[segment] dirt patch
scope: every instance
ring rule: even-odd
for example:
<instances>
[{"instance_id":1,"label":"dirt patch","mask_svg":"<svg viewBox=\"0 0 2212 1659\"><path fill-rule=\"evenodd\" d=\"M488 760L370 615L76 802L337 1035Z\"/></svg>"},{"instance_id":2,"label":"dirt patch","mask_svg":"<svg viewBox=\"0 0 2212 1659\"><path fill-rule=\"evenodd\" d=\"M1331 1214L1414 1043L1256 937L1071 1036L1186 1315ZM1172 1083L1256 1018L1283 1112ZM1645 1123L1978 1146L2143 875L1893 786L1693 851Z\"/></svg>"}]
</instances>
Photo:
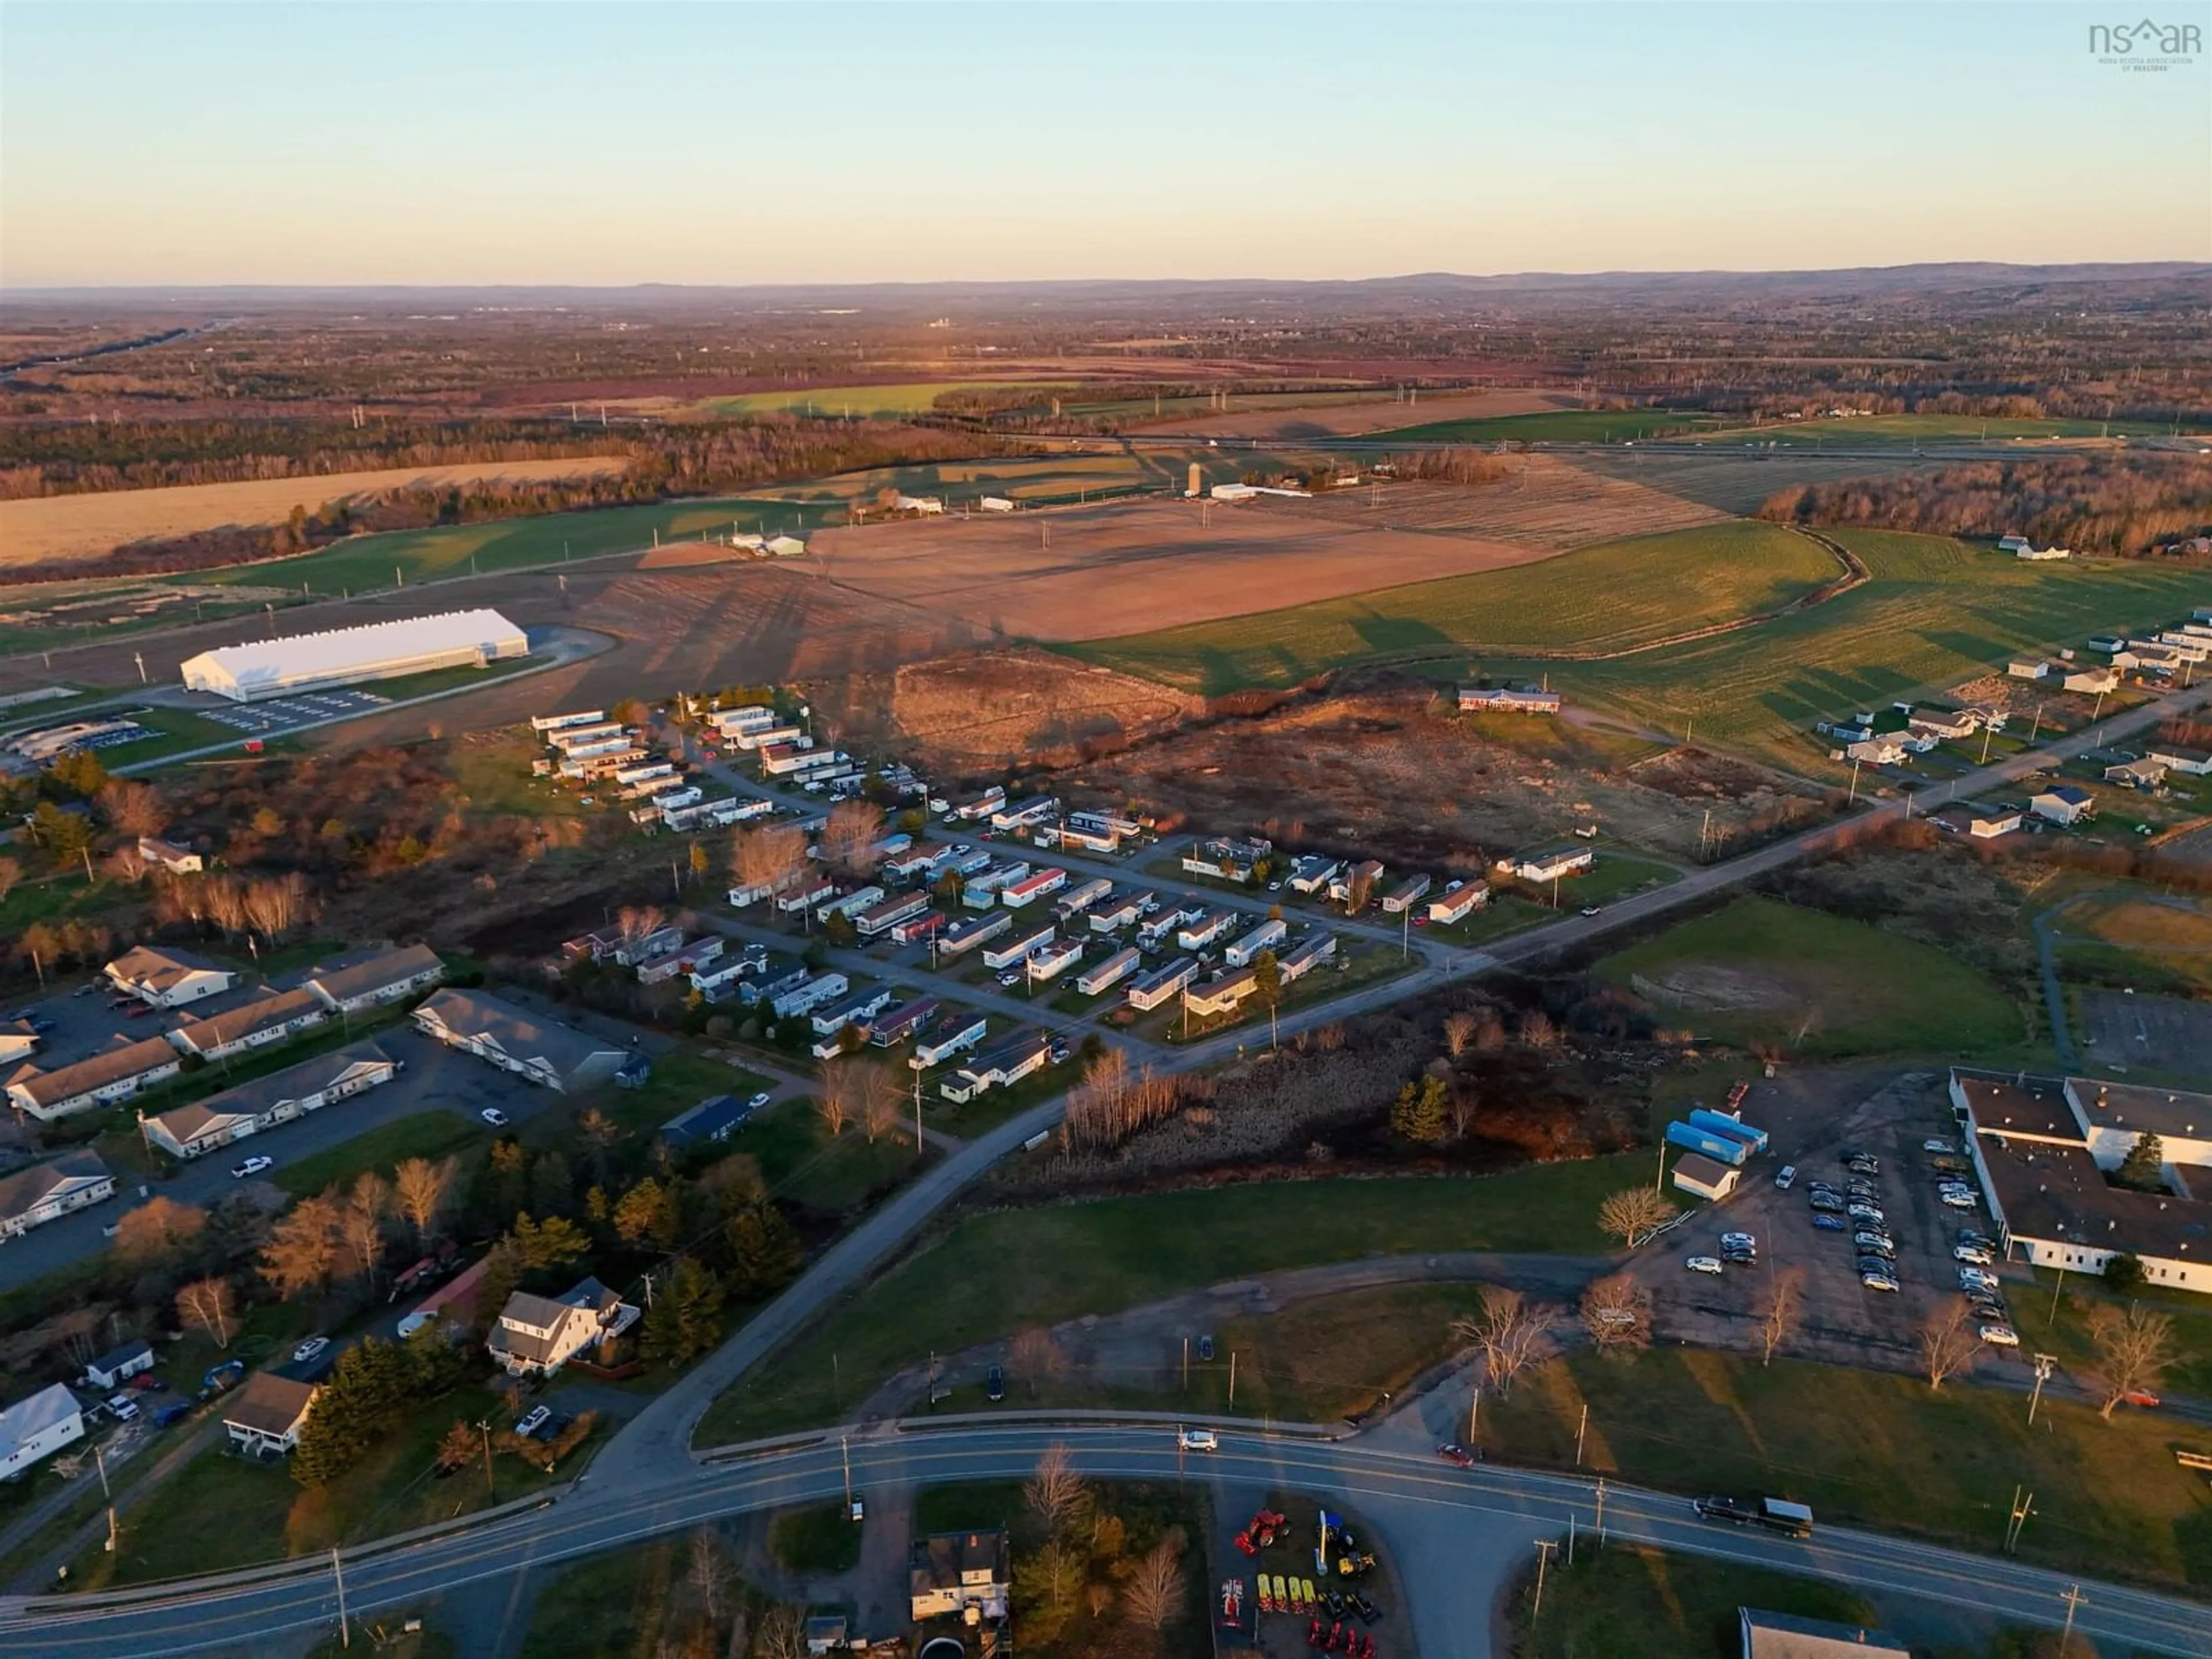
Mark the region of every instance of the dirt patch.
<instances>
[{"instance_id":1,"label":"dirt patch","mask_svg":"<svg viewBox=\"0 0 2212 1659\"><path fill-rule=\"evenodd\" d=\"M861 592L962 617L1002 635L1053 641L1101 639L1308 603L1432 578L1465 574L1533 562L1565 550L1565 542L1528 536L1515 542L1454 529L1449 534L1376 527L1362 521L1357 501L1338 516L1262 505L1153 500L1091 507L915 520L819 531L810 549L828 578Z\"/></svg>"},{"instance_id":2,"label":"dirt patch","mask_svg":"<svg viewBox=\"0 0 2212 1659\"><path fill-rule=\"evenodd\" d=\"M1526 389L1496 389L1479 392L1443 394L1408 403L1385 393L1370 401L1296 409L1277 408L1198 416L1171 416L1147 423L1176 434L1267 438L1345 436L1437 422L1515 416L1579 407L1579 400L1568 394Z\"/></svg>"},{"instance_id":3,"label":"dirt patch","mask_svg":"<svg viewBox=\"0 0 2212 1659\"><path fill-rule=\"evenodd\" d=\"M622 471L629 458L607 456L458 464L266 480L63 495L0 502L0 568L38 563L52 559L97 558L131 541L180 536L231 526L278 524L299 506L312 513L330 502L350 496L500 479L523 482L600 476Z\"/></svg>"},{"instance_id":4,"label":"dirt patch","mask_svg":"<svg viewBox=\"0 0 2212 1659\"><path fill-rule=\"evenodd\" d=\"M1759 832L1796 812L1821 811L1818 796L1784 778L1688 750L1669 757L1665 789L1646 782L1641 765L1656 752L1650 743L1558 723L1460 717L1429 689L1389 684L1297 702L1263 716L1182 732L1066 773L1054 785L1074 799L1183 813L1195 825L1231 833L1271 824L1279 841L1364 850L1392 862L1471 871L1492 854L1559 834L1576 822L1595 822L1617 837L1654 850L1692 856L1709 838ZM1707 765L1726 769L1727 784L1687 793Z\"/></svg>"},{"instance_id":5,"label":"dirt patch","mask_svg":"<svg viewBox=\"0 0 2212 1659\"><path fill-rule=\"evenodd\" d=\"M1709 1012L1787 1010L1802 1001L1771 975L1708 963L1682 965L1656 975L1632 975L1631 984L1638 994L1663 1006Z\"/></svg>"},{"instance_id":6,"label":"dirt patch","mask_svg":"<svg viewBox=\"0 0 2212 1659\"><path fill-rule=\"evenodd\" d=\"M753 561L755 555L726 544L702 540L657 545L641 557L637 568L641 570L682 568Z\"/></svg>"},{"instance_id":7,"label":"dirt patch","mask_svg":"<svg viewBox=\"0 0 2212 1659\"><path fill-rule=\"evenodd\" d=\"M810 696L843 742L908 751L931 770L987 772L1019 763L1063 764L1164 732L1205 710L1202 699L1041 651L1016 647L953 655L809 686Z\"/></svg>"}]
</instances>

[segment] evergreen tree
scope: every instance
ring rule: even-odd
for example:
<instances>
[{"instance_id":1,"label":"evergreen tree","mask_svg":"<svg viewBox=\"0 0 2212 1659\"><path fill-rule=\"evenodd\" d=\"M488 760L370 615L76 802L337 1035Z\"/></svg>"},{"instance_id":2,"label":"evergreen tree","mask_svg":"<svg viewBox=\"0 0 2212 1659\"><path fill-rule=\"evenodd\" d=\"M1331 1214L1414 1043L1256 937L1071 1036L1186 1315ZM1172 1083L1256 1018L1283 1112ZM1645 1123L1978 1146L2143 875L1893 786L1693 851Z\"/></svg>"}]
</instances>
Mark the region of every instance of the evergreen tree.
<instances>
[{"instance_id":1,"label":"evergreen tree","mask_svg":"<svg viewBox=\"0 0 2212 1659\"><path fill-rule=\"evenodd\" d=\"M1443 1140L1447 1132L1446 1090L1443 1080L1432 1076L1404 1085L1392 1110L1389 1122L1393 1132L1403 1139L1426 1146Z\"/></svg>"},{"instance_id":2,"label":"evergreen tree","mask_svg":"<svg viewBox=\"0 0 2212 1659\"><path fill-rule=\"evenodd\" d=\"M732 1218L726 1231L732 1263L732 1288L741 1299L755 1303L772 1295L795 1279L804 1261L799 1243L781 1210L772 1202L763 1201L745 1206Z\"/></svg>"},{"instance_id":3,"label":"evergreen tree","mask_svg":"<svg viewBox=\"0 0 2212 1659\"><path fill-rule=\"evenodd\" d=\"M644 1354L656 1364L681 1364L714 1346L720 1335L720 1315L725 1300L724 1287L716 1276L701 1263L687 1256L678 1261L665 1288L656 1296L643 1323L641 1343Z\"/></svg>"},{"instance_id":4,"label":"evergreen tree","mask_svg":"<svg viewBox=\"0 0 2212 1659\"><path fill-rule=\"evenodd\" d=\"M2113 1176L2118 1184L2139 1191L2152 1192L2162 1190L2163 1149L2160 1136L2148 1131L2139 1134Z\"/></svg>"}]
</instances>

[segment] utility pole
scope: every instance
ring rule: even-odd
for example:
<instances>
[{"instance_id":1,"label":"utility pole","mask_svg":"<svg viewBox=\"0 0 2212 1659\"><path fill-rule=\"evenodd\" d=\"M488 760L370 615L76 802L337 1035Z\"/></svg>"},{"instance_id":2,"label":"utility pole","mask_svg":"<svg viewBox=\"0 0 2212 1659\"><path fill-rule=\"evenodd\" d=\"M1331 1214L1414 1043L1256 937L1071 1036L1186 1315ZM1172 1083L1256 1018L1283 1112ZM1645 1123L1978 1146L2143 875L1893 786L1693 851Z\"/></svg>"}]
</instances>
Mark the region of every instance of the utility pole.
<instances>
[{"instance_id":1,"label":"utility pole","mask_svg":"<svg viewBox=\"0 0 2212 1659\"><path fill-rule=\"evenodd\" d=\"M1232 1348L1231 1356L1228 1386L1228 1403L1233 1408L1235 1399L1237 1369L1237 1352Z\"/></svg>"},{"instance_id":2,"label":"utility pole","mask_svg":"<svg viewBox=\"0 0 2212 1659\"><path fill-rule=\"evenodd\" d=\"M2033 1493L2016 1484L2010 1510L2004 1547L2006 1554L2014 1553L2026 1522L2033 1513Z\"/></svg>"},{"instance_id":3,"label":"utility pole","mask_svg":"<svg viewBox=\"0 0 2212 1659\"><path fill-rule=\"evenodd\" d=\"M2054 1287L2051 1311L2046 1322L2047 1328L2055 1325L2066 1269L2063 1261L2059 1266L2057 1276Z\"/></svg>"},{"instance_id":4,"label":"utility pole","mask_svg":"<svg viewBox=\"0 0 2212 1659\"><path fill-rule=\"evenodd\" d=\"M1589 1409L1586 1401L1582 1407L1577 1429L1576 1464L1578 1468L1582 1466Z\"/></svg>"},{"instance_id":5,"label":"utility pole","mask_svg":"<svg viewBox=\"0 0 2212 1659\"><path fill-rule=\"evenodd\" d=\"M342 1647L349 1649L349 1627L346 1607L342 1564L337 1547L333 1546L331 1551L331 1562L336 1580Z\"/></svg>"},{"instance_id":6,"label":"utility pole","mask_svg":"<svg viewBox=\"0 0 2212 1659\"><path fill-rule=\"evenodd\" d=\"M2041 1392L2046 1381L2055 1369L2056 1357L2046 1353L2039 1353L2034 1356L2035 1378L2027 1419L2030 1426L2033 1424Z\"/></svg>"},{"instance_id":7,"label":"utility pole","mask_svg":"<svg viewBox=\"0 0 2212 1659\"><path fill-rule=\"evenodd\" d=\"M1187 1332L1182 1339L1182 1386L1187 1393L1188 1385L1190 1355L1190 1340Z\"/></svg>"},{"instance_id":8,"label":"utility pole","mask_svg":"<svg viewBox=\"0 0 2212 1659\"><path fill-rule=\"evenodd\" d=\"M107 1553L114 1553L118 1547L118 1523L110 1486L105 1468L104 1448L97 1443L94 1448L96 1463L107 1509L108 1532L105 1547Z\"/></svg>"},{"instance_id":9,"label":"utility pole","mask_svg":"<svg viewBox=\"0 0 2212 1659\"><path fill-rule=\"evenodd\" d=\"M848 1435L840 1432L841 1455L843 1464L844 1493L847 1516L850 1516L852 1506L852 1487Z\"/></svg>"},{"instance_id":10,"label":"utility pole","mask_svg":"<svg viewBox=\"0 0 2212 1659\"><path fill-rule=\"evenodd\" d=\"M2062 1634L2059 1650L2060 1659L2065 1659L2070 1643L2070 1635L2078 1607L2087 1598L2081 1594L2078 1583L2070 1584L2061 1598L2067 1602L2067 1614Z\"/></svg>"},{"instance_id":11,"label":"utility pole","mask_svg":"<svg viewBox=\"0 0 2212 1659\"><path fill-rule=\"evenodd\" d=\"M1557 1547L1555 1540L1540 1539L1536 1545L1540 1556L1540 1568L1532 1613L1532 1624L1540 1614L1541 1601L1546 1574L1551 1553Z\"/></svg>"},{"instance_id":12,"label":"utility pole","mask_svg":"<svg viewBox=\"0 0 2212 1659\"><path fill-rule=\"evenodd\" d=\"M915 1129L918 1158L921 1156L924 1147L922 1115L922 1078L920 1070L915 1072Z\"/></svg>"},{"instance_id":13,"label":"utility pole","mask_svg":"<svg viewBox=\"0 0 2212 1659\"><path fill-rule=\"evenodd\" d=\"M492 1450L489 1436L489 1419L479 1420L478 1427L481 1431L487 1480L488 1495L495 1500L495 1484L492 1458Z\"/></svg>"},{"instance_id":14,"label":"utility pole","mask_svg":"<svg viewBox=\"0 0 2212 1659\"><path fill-rule=\"evenodd\" d=\"M1607 1493L1605 1480L1601 1477L1595 1486L1595 1527L1601 1546L1604 1540L1604 1510Z\"/></svg>"},{"instance_id":15,"label":"utility pole","mask_svg":"<svg viewBox=\"0 0 2212 1659\"><path fill-rule=\"evenodd\" d=\"M1478 1442L1479 1408L1480 1401L1481 1389L1478 1384L1473 1390L1470 1408L1468 1436L1470 1450L1474 1449Z\"/></svg>"}]
</instances>

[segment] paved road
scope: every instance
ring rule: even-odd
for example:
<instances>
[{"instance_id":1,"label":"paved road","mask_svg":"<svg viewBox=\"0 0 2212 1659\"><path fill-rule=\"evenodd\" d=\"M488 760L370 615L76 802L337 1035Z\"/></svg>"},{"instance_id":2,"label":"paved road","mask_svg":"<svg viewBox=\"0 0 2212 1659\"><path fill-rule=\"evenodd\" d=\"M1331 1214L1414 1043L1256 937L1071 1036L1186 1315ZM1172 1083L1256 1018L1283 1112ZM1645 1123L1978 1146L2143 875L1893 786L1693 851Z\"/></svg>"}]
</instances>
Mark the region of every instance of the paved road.
<instances>
[{"instance_id":1,"label":"paved road","mask_svg":"<svg viewBox=\"0 0 2212 1659\"><path fill-rule=\"evenodd\" d=\"M850 1446L854 1486L865 1489L953 1480L1000 1480L1025 1474L1048 1443L1065 1442L1082 1470L1097 1478L1172 1480L1296 1489L1359 1510L1393 1552L1402 1537L1430 1563L1422 1577L1457 1560L1517 1559L1535 1539L1563 1535L1571 1514L1586 1540L1596 1520L1595 1488L1581 1480L1491 1467L1464 1473L1441 1465L1420 1445L1391 1446L1382 1436L1328 1443L1269 1437L1246 1425L1224 1428L1219 1454L1180 1461L1166 1428L1023 1425L938 1429L858 1440ZM352 1553L344 1567L349 1609L356 1613L403 1607L465 1586L738 1513L821 1500L842 1491L839 1444L830 1440L808 1447L701 1467L637 1491L595 1486L590 1475L549 1506L429 1542ZM1868 1589L1920 1595L2010 1622L2060 1623L2068 1577L2010 1562L1834 1528L1803 1542L1700 1522L1681 1498L1613 1486L1605 1494L1606 1536L1753 1565L1781 1567ZM139 1592L17 1602L0 1607L0 1656L170 1655L228 1644L250 1647L289 1632L328 1627L336 1617L336 1585L329 1571L313 1564L276 1577L245 1574ZM2090 1638L2193 1659L2212 1659L2212 1621L2201 1604L2118 1586L2087 1582L2076 1625ZM1468 1631L1422 1611L1431 1600L1412 1583L1416 1635L1430 1653L1469 1653Z\"/></svg>"}]
</instances>

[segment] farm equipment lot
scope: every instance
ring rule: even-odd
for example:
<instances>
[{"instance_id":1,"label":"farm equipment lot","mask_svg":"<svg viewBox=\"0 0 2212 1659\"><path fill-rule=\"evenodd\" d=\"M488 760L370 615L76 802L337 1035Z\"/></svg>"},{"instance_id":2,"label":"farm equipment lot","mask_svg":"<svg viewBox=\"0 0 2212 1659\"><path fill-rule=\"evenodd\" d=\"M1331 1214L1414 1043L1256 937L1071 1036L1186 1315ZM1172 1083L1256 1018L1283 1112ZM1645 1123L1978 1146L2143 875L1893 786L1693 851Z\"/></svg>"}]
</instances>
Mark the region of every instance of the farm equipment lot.
<instances>
[{"instance_id":1,"label":"farm equipment lot","mask_svg":"<svg viewBox=\"0 0 2212 1659\"><path fill-rule=\"evenodd\" d=\"M1929 1073L1883 1073L1856 1069L1805 1073L1753 1085L1742 1116L1772 1135L1768 1152L1751 1159L1735 1197L1707 1206L1644 1251L1632 1271L1654 1292L1656 1326L1663 1340L1757 1353L1765 1297L1776 1273L1802 1269L1803 1316L1798 1333L1783 1346L1792 1357L1908 1370L1918 1364L1918 1332L1925 1317L1958 1295L1958 1266L1951 1254L1960 1226L1987 1226L1987 1211L1952 1211L1940 1204L1921 1142L1930 1137L1957 1138L1939 1075ZM1879 1291L1862 1285L1850 1227L1839 1232L1814 1230L1807 1186L1813 1180L1845 1181L1842 1153L1861 1148L1881 1159L1878 1202L1896 1245L1896 1293ZM1750 1232L1759 1243L1755 1267L1729 1267L1719 1279L1683 1271L1686 1255L1716 1254L1723 1231ZM2025 1364L2019 1358L1984 1346L1979 1364ZM1777 1190L1772 1177L1785 1164L1798 1170L1790 1190Z\"/></svg>"}]
</instances>

